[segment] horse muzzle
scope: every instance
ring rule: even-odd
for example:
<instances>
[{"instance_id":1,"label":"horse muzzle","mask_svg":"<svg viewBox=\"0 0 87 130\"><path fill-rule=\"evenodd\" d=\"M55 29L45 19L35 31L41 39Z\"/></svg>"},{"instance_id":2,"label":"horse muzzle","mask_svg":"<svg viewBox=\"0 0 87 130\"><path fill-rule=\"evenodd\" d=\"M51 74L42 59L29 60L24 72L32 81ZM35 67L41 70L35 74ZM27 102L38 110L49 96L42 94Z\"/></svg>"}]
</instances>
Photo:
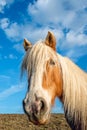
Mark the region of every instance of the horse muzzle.
<instances>
[{"instance_id":1,"label":"horse muzzle","mask_svg":"<svg viewBox=\"0 0 87 130\"><path fill-rule=\"evenodd\" d=\"M47 122L48 118L48 116L46 116L50 114L47 114L48 112L47 113L48 109L47 104L44 98L40 97L38 98L36 98L35 101L34 101L30 103L28 102L30 101L25 102L24 100L23 104L25 113L28 115L30 121L37 125L40 124L45 124Z\"/></svg>"}]
</instances>

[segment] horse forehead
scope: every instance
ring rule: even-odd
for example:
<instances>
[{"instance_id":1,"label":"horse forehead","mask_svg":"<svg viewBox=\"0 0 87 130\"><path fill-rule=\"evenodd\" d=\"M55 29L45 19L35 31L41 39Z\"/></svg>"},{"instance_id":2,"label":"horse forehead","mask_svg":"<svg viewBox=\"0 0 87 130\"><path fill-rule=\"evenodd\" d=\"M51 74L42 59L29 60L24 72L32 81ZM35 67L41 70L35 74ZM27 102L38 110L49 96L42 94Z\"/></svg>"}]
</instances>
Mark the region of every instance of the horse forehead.
<instances>
[{"instance_id":1,"label":"horse forehead","mask_svg":"<svg viewBox=\"0 0 87 130\"><path fill-rule=\"evenodd\" d=\"M54 61L57 61L58 59L56 52L54 52L51 48L47 46L43 43L37 43L35 44L34 44L30 52L29 51L29 55L27 61L28 65L26 66L31 70L36 70L34 71L38 70L37 71L41 70L41 71L45 69L46 64L48 60L52 58Z\"/></svg>"},{"instance_id":2,"label":"horse forehead","mask_svg":"<svg viewBox=\"0 0 87 130\"><path fill-rule=\"evenodd\" d=\"M56 58L56 52L53 51L55 50L51 50L53 49L49 47L42 42L39 42L35 44L32 49L30 54L32 59L33 57L35 59L36 57L36 61L38 59L39 60L40 58L44 58L42 59L47 60L49 58Z\"/></svg>"}]
</instances>

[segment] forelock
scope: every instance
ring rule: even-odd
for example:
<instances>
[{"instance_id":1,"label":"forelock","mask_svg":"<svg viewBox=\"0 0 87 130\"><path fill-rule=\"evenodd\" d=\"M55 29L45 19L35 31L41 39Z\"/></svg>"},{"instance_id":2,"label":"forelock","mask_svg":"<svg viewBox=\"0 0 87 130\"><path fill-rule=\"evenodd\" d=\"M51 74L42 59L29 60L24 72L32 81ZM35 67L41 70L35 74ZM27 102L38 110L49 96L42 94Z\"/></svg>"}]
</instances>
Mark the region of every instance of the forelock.
<instances>
[{"instance_id":1,"label":"forelock","mask_svg":"<svg viewBox=\"0 0 87 130\"><path fill-rule=\"evenodd\" d=\"M36 69L40 69L41 66L42 68L42 64L44 67L45 61L46 61L50 58L48 57L53 57L56 61L57 59L57 57L56 52L46 45L45 45L44 41L39 41L35 44L34 44L32 48L30 49L32 50L28 50L23 60L22 66L22 70L24 70L24 69L28 71L28 72L31 71L31 67L32 68L34 72L34 68L36 71Z\"/></svg>"}]
</instances>

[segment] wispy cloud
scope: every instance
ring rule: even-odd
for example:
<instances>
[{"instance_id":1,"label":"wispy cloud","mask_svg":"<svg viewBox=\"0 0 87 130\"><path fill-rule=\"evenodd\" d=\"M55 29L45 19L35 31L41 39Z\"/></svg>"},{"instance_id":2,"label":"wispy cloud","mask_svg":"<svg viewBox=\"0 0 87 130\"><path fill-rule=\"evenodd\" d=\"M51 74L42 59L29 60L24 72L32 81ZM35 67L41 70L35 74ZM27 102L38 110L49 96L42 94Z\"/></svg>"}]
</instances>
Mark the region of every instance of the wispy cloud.
<instances>
[{"instance_id":1,"label":"wispy cloud","mask_svg":"<svg viewBox=\"0 0 87 130\"><path fill-rule=\"evenodd\" d=\"M0 60L17 60L18 58L16 55L12 54L4 55L0 54Z\"/></svg>"},{"instance_id":2,"label":"wispy cloud","mask_svg":"<svg viewBox=\"0 0 87 130\"><path fill-rule=\"evenodd\" d=\"M6 75L0 75L0 79L9 79L10 77Z\"/></svg>"},{"instance_id":3,"label":"wispy cloud","mask_svg":"<svg viewBox=\"0 0 87 130\"><path fill-rule=\"evenodd\" d=\"M3 30L4 29L8 27L10 23L9 24L9 19L8 18L4 18L0 20L0 26Z\"/></svg>"},{"instance_id":4,"label":"wispy cloud","mask_svg":"<svg viewBox=\"0 0 87 130\"><path fill-rule=\"evenodd\" d=\"M71 31L67 34L66 38L67 42L71 44L68 45L74 46L76 45L80 46L87 45L87 35L83 33L79 32L77 33L73 31Z\"/></svg>"},{"instance_id":5,"label":"wispy cloud","mask_svg":"<svg viewBox=\"0 0 87 130\"><path fill-rule=\"evenodd\" d=\"M0 13L4 13L4 9L5 7L9 7L14 1L15 0L0 0Z\"/></svg>"},{"instance_id":6,"label":"wispy cloud","mask_svg":"<svg viewBox=\"0 0 87 130\"><path fill-rule=\"evenodd\" d=\"M3 10L6 5L6 1L4 0L2 1L0 1L0 12L3 13Z\"/></svg>"},{"instance_id":7,"label":"wispy cloud","mask_svg":"<svg viewBox=\"0 0 87 130\"><path fill-rule=\"evenodd\" d=\"M6 89L2 92L0 92L0 100L2 100L10 96L23 90L24 88L24 84L22 83L23 84L16 85L12 85L10 88Z\"/></svg>"},{"instance_id":8,"label":"wispy cloud","mask_svg":"<svg viewBox=\"0 0 87 130\"><path fill-rule=\"evenodd\" d=\"M24 50L22 45L18 43L19 44L15 44L13 47L15 50L21 53L24 53Z\"/></svg>"},{"instance_id":9,"label":"wispy cloud","mask_svg":"<svg viewBox=\"0 0 87 130\"><path fill-rule=\"evenodd\" d=\"M42 23L47 24L51 23L59 25L58 24L58 23L62 23L63 26L72 27L73 29L76 24L78 28L79 24L81 25L84 21L82 18L81 20L82 21L78 23L78 19L79 20L78 17L80 14L80 17L84 17L86 22L87 20L86 14L85 10L84 10L87 4L87 1L86 0L82 1L83 0L77 1L73 0L69 1L70 0L65 1L55 0L48 0L44 2L44 0L38 0L33 4L29 4L28 8L28 12L29 16L32 16L32 19L36 22L41 24ZM81 12L85 11L84 12L84 13ZM73 25L75 25L73 26L71 25Z\"/></svg>"},{"instance_id":10,"label":"wispy cloud","mask_svg":"<svg viewBox=\"0 0 87 130\"><path fill-rule=\"evenodd\" d=\"M65 52L65 55L70 58L75 62L78 62L79 58L81 58L83 56L87 55L87 50L86 52L87 48L87 45L86 47L84 46L85 47L80 47L76 48L78 47L74 48L73 48Z\"/></svg>"},{"instance_id":11,"label":"wispy cloud","mask_svg":"<svg viewBox=\"0 0 87 130\"><path fill-rule=\"evenodd\" d=\"M1 23L1 28L2 28L9 39L15 41L19 42L20 41L24 39L24 38L28 38L29 39L33 42L34 40L34 42L40 39L41 38L43 39L47 33L48 31L49 30L54 32L57 38L57 40L61 39L63 34L62 30L58 29L59 28L55 29L50 27L51 26L45 27L41 26L43 27L39 28L38 27L33 25L33 24L30 25L29 23L21 24L16 23L18 22L12 23L11 22L8 18L4 18L3 20L2 18L0 25ZM19 50L19 44L15 45L14 44L14 48L17 50ZM20 50L22 51L22 47Z\"/></svg>"},{"instance_id":12,"label":"wispy cloud","mask_svg":"<svg viewBox=\"0 0 87 130\"><path fill-rule=\"evenodd\" d=\"M9 54L8 58L11 59L17 59L17 56L12 55L14 54Z\"/></svg>"},{"instance_id":13,"label":"wispy cloud","mask_svg":"<svg viewBox=\"0 0 87 130\"><path fill-rule=\"evenodd\" d=\"M21 40L21 36L22 28L20 24L19 26L16 22L14 23L10 23L9 27L5 28L4 30L8 38L13 40L17 41Z\"/></svg>"}]
</instances>

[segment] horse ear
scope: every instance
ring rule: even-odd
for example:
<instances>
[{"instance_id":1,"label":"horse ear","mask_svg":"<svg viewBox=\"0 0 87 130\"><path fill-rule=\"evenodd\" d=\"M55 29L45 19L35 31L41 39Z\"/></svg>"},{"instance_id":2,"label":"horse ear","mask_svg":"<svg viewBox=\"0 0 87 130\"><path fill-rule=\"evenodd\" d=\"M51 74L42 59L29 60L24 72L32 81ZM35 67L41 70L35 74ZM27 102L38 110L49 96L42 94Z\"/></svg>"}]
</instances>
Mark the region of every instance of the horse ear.
<instances>
[{"instance_id":1,"label":"horse ear","mask_svg":"<svg viewBox=\"0 0 87 130\"><path fill-rule=\"evenodd\" d=\"M24 39L24 43L23 44L25 51L26 51L33 46L32 45L27 39Z\"/></svg>"},{"instance_id":2,"label":"horse ear","mask_svg":"<svg viewBox=\"0 0 87 130\"><path fill-rule=\"evenodd\" d=\"M48 31L48 32L47 36L45 40L45 44L49 46L54 50L56 50L56 39L53 33Z\"/></svg>"}]
</instances>

